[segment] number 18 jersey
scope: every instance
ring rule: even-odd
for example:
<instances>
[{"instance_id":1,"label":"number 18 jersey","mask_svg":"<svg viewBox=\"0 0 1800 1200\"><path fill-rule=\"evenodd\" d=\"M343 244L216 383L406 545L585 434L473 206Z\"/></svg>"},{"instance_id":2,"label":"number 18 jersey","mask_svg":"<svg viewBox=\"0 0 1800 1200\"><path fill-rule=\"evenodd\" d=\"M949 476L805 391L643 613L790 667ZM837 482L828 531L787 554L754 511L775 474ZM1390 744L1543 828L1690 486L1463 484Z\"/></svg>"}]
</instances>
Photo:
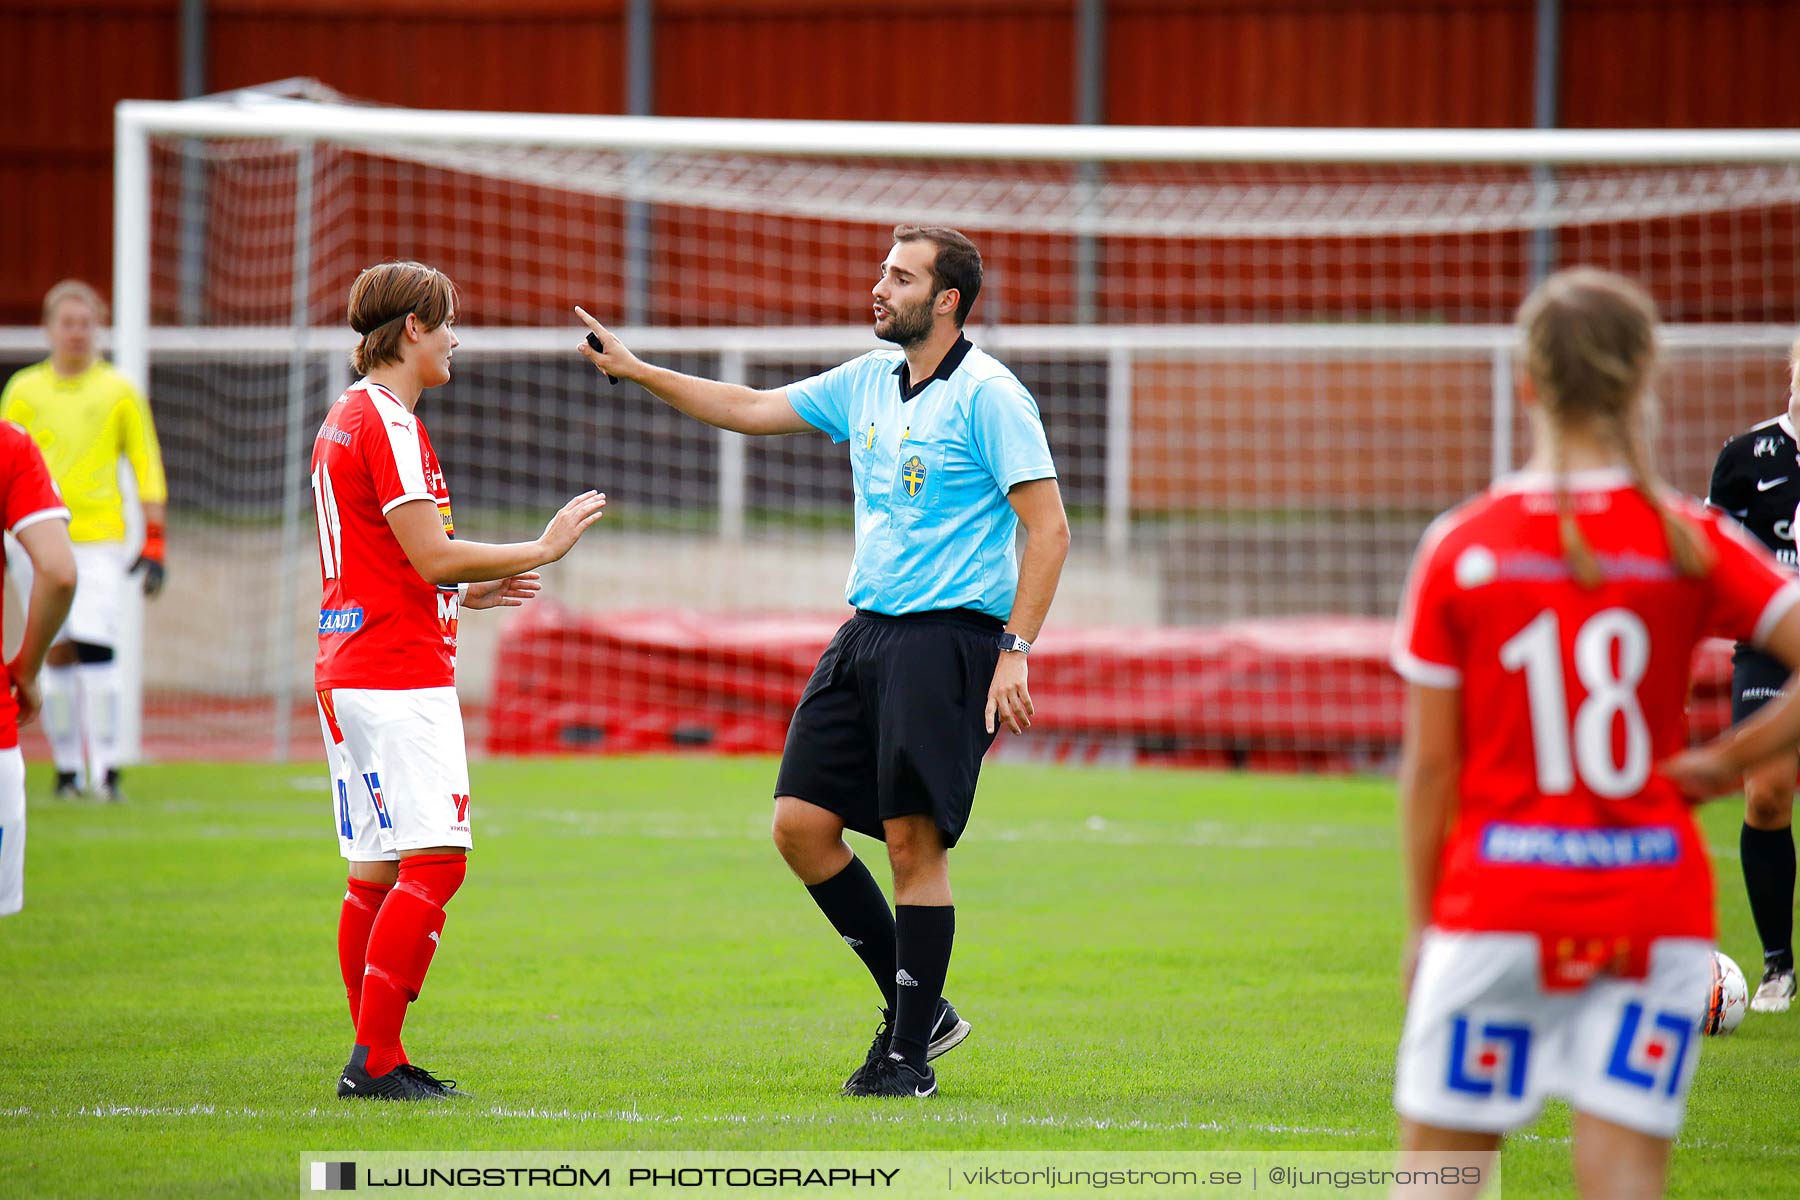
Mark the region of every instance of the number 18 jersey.
<instances>
[{"instance_id":1,"label":"number 18 jersey","mask_svg":"<svg viewBox=\"0 0 1800 1200\"><path fill-rule=\"evenodd\" d=\"M415 571L386 519L392 508L417 499L435 504L447 534L454 535L449 496L441 468L422 422L385 388L364 380L353 385L333 404L315 440L311 468L323 587L315 675L315 688L420 689L454 685L459 589L433 585Z\"/></svg>"},{"instance_id":2,"label":"number 18 jersey","mask_svg":"<svg viewBox=\"0 0 1800 1200\"><path fill-rule=\"evenodd\" d=\"M1457 811L1444 848L1432 924L1450 930L1518 930L1566 940L1713 936L1712 885L1706 849L1679 789L1654 772L1654 764L1686 745L1685 703L1693 650L1708 635L1760 644L1800 596L1797 587L1735 522L1674 495L1666 501L1704 533L1716 560L1704 578L1686 578L1674 568L1661 520L1622 469L1570 473L1569 498L1604 576L1600 587L1576 584L1564 560L1551 478L1518 473L1437 520L1422 539L1403 602L1392 660L1403 678L1424 686L1462 689L1461 770Z\"/></svg>"}]
</instances>

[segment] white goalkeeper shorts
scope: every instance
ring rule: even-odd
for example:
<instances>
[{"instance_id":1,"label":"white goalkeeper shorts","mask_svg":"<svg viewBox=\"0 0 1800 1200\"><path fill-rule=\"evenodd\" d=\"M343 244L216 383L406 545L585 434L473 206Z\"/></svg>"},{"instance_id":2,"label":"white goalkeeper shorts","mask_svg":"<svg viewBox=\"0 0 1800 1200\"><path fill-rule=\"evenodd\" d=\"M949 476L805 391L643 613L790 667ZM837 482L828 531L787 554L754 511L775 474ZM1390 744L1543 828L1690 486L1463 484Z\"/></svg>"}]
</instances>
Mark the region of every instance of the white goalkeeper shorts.
<instances>
[{"instance_id":1,"label":"white goalkeeper shorts","mask_svg":"<svg viewBox=\"0 0 1800 1200\"><path fill-rule=\"evenodd\" d=\"M0 917L19 912L23 906L26 833L25 765L20 748L0 749Z\"/></svg>"},{"instance_id":2,"label":"white goalkeeper shorts","mask_svg":"<svg viewBox=\"0 0 1800 1200\"><path fill-rule=\"evenodd\" d=\"M74 542L73 548L78 584L69 615L54 639L55 643L78 642L116 648L122 623L124 590L131 578L128 572L134 557L124 542ZM15 541L8 536L6 567L14 580L15 594L21 612L27 611L34 575L30 558Z\"/></svg>"},{"instance_id":3,"label":"white goalkeeper shorts","mask_svg":"<svg viewBox=\"0 0 1800 1200\"><path fill-rule=\"evenodd\" d=\"M1708 1002L1713 945L1698 938L1662 938L1651 945L1647 977L1629 980L1603 974L1576 990L1544 990L1538 937L1522 933L1450 932L1433 929L1424 936L1399 1050L1395 1102L1401 1116L1434 1127L1504 1134L1532 1123L1550 1095L1565 1098L1574 1109L1655 1137L1673 1139L1681 1127L1700 1048L1699 1023Z\"/></svg>"},{"instance_id":4,"label":"white goalkeeper shorts","mask_svg":"<svg viewBox=\"0 0 1800 1200\"><path fill-rule=\"evenodd\" d=\"M318 709L332 777L333 809L341 856L351 861L394 861L405 851L437 847L471 848L470 789L460 704L454 687L403 690L336 688L317 692Z\"/></svg>"}]
</instances>

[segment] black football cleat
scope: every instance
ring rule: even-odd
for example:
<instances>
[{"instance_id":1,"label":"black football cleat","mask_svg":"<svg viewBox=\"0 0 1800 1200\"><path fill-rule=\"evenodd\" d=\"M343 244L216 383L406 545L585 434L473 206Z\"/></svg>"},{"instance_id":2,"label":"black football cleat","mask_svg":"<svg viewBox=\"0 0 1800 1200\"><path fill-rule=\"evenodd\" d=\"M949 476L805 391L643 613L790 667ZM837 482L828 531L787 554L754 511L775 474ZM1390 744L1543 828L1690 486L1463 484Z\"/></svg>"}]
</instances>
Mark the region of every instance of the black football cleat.
<instances>
[{"instance_id":1,"label":"black football cleat","mask_svg":"<svg viewBox=\"0 0 1800 1200\"><path fill-rule=\"evenodd\" d=\"M403 1063L396 1069L410 1075L419 1082L430 1088L436 1089L442 1096L450 1098L467 1098L470 1094L457 1088L457 1081L452 1079L440 1079L427 1070L410 1063Z\"/></svg>"},{"instance_id":2,"label":"black football cleat","mask_svg":"<svg viewBox=\"0 0 1800 1200\"><path fill-rule=\"evenodd\" d=\"M841 1089L844 1095L857 1094L853 1091L881 1059L887 1058L890 1048L893 1011L884 1007L881 1011L881 1022L870 1045L865 1059L846 1080Z\"/></svg>"},{"instance_id":3,"label":"black football cleat","mask_svg":"<svg viewBox=\"0 0 1800 1200\"><path fill-rule=\"evenodd\" d=\"M962 1018L946 999L940 998L937 1017L932 1028L926 1054L927 1061L933 1060L957 1046L970 1035L972 1025ZM884 1008L881 1012L882 1020L864 1061L846 1081L842 1089L845 1094L852 1094L851 1089L878 1061L887 1057L891 1050L891 1027L893 1015L891 1010Z\"/></svg>"},{"instance_id":4,"label":"black football cleat","mask_svg":"<svg viewBox=\"0 0 1800 1200\"><path fill-rule=\"evenodd\" d=\"M83 792L75 772L58 772L56 778L53 791L53 799L62 800L75 800L83 798Z\"/></svg>"},{"instance_id":5,"label":"black football cleat","mask_svg":"<svg viewBox=\"0 0 1800 1200\"><path fill-rule=\"evenodd\" d=\"M371 1076L365 1068L369 1052L369 1047L357 1045L338 1082L337 1091L338 1098L398 1101L441 1101L448 1095L440 1083L427 1084L418 1078L417 1069L408 1070L409 1064L398 1067L379 1077Z\"/></svg>"},{"instance_id":6,"label":"black football cleat","mask_svg":"<svg viewBox=\"0 0 1800 1200\"><path fill-rule=\"evenodd\" d=\"M905 1097L925 1098L935 1095L937 1088L935 1072L929 1065L917 1070L902 1059L889 1055L875 1062L858 1080L846 1085L845 1095L874 1098Z\"/></svg>"},{"instance_id":7,"label":"black football cleat","mask_svg":"<svg viewBox=\"0 0 1800 1200\"><path fill-rule=\"evenodd\" d=\"M969 1036L972 1027L968 1021L962 1019L954 1008L946 999L940 998L938 1012L930 1034L926 1055L927 1062L933 1060L959 1045Z\"/></svg>"}]
</instances>

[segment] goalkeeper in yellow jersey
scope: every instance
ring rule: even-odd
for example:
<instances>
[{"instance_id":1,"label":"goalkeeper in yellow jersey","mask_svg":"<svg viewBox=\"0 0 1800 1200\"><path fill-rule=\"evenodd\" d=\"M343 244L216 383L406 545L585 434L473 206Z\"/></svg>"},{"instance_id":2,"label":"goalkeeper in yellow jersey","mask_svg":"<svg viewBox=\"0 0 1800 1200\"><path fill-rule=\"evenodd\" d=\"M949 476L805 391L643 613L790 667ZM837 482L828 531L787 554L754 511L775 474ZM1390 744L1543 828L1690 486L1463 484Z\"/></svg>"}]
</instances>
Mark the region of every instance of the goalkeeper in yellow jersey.
<instances>
[{"instance_id":1,"label":"goalkeeper in yellow jersey","mask_svg":"<svg viewBox=\"0 0 1800 1200\"><path fill-rule=\"evenodd\" d=\"M115 655L125 586L141 569L145 594L154 597L164 585L166 480L148 403L129 382L96 354L96 333L107 317L106 306L92 286L67 279L49 290L43 306L51 357L16 373L0 395L0 417L25 427L39 447L70 511L69 537L74 545L78 582L72 610L45 662L42 717L57 769L56 795L73 797L86 788L107 801L120 799L116 744L120 720L120 690ZM127 528L118 471L121 457L133 467L145 522L145 539L135 561L126 542ZM20 595L30 595L29 570L16 571Z\"/></svg>"}]
</instances>

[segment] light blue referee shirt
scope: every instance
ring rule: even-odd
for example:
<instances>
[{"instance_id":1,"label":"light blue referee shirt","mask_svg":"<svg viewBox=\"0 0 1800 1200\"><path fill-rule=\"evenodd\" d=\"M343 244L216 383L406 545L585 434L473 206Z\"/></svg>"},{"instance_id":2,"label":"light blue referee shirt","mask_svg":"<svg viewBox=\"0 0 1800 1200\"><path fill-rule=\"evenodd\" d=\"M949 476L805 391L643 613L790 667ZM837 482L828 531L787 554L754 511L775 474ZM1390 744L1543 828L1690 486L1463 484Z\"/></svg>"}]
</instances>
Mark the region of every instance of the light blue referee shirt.
<instances>
[{"instance_id":1,"label":"light blue referee shirt","mask_svg":"<svg viewBox=\"0 0 1800 1200\"><path fill-rule=\"evenodd\" d=\"M845 597L855 607L890 615L959 608L975 609L1005 621L1010 615L1017 587L1016 516L1005 496L1018 483L1057 476L1037 407L1030 393L1003 364L960 337L931 377L908 389L906 361L901 349L877 350L785 389L797 415L838 442L850 441L856 512L856 549Z\"/></svg>"}]
</instances>

